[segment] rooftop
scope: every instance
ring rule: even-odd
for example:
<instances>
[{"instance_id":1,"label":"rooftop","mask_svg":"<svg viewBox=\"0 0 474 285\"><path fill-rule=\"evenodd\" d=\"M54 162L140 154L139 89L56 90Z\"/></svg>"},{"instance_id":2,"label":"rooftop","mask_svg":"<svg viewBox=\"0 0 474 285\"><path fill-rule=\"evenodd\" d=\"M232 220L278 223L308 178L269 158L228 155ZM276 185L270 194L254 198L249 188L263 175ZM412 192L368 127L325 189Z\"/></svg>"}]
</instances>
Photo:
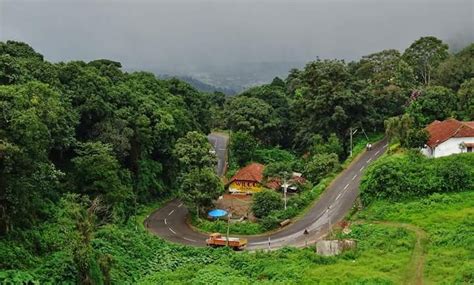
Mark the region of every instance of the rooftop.
<instances>
[{"instance_id":1,"label":"rooftop","mask_svg":"<svg viewBox=\"0 0 474 285\"><path fill-rule=\"evenodd\" d=\"M259 163L252 163L242 168L233 176L229 182L230 183L237 180L238 181L249 181L261 183L263 179L263 171L265 166Z\"/></svg>"},{"instance_id":2,"label":"rooftop","mask_svg":"<svg viewBox=\"0 0 474 285\"><path fill-rule=\"evenodd\" d=\"M428 125L425 129L429 132L429 139L427 145L433 148L453 137L474 137L474 122L464 122L452 118L442 121L437 120Z\"/></svg>"}]
</instances>

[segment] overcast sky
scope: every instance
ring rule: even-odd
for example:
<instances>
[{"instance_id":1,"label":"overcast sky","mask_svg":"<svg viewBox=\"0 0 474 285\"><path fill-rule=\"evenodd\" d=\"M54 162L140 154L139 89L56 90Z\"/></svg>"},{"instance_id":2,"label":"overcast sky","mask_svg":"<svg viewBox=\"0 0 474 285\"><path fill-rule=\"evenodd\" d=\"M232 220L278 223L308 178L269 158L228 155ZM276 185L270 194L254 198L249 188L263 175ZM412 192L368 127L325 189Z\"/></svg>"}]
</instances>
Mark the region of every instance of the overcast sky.
<instances>
[{"instance_id":1,"label":"overcast sky","mask_svg":"<svg viewBox=\"0 0 474 285\"><path fill-rule=\"evenodd\" d=\"M474 0L444 0L422 1L372 0L300 1L240 0L202 1L198 0L152 1L99 1L48 0L12 1L0 0L0 40L14 39L27 42L51 61L79 59L87 61L98 58L108 58L122 62L125 68L166 68L174 66L204 68L208 65L228 65L245 62L304 62L317 58L341 58L350 60L382 49L393 48L402 50L419 37L426 35L434 35L457 47L474 42Z\"/></svg>"}]
</instances>

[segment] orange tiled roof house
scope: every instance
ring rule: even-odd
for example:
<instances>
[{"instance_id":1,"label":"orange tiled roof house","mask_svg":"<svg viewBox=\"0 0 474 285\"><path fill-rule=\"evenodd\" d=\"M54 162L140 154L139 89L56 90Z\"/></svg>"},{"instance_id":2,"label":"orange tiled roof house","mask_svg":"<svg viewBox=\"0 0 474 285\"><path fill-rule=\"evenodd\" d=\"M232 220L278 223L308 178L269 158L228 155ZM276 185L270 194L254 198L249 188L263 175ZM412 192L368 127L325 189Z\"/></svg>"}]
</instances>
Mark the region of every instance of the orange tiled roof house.
<instances>
[{"instance_id":1,"label":"orange tiled roof house","mask_svg":"<svg viewBox=\"0 0 474 285\"><path fill-rule=\"evenodd\" d=\"M259 163L252 163L242 168L231 178L227 184L229 192L234 193L241 193L252 194L261 191L265 188L270 188L276 190L278 190L282 187L280 179L271 178L266 181L264 181L263 173L265 166ZM294 173L293 178L290 182L294 184L300 184L305 182L305 178L302 178L300 174Z\"/></svg>"},{"instance_id":2,"label":"orange tiled roof house","mask_svg":"<svg viewBox=\"0 0 474 285\"><path fill-rule=\"evenodd\" d=\"M473 152L474 144L474 122L465 122L454 119L448 119L443 121L434 121L425 128L429 135L429 139L426 145L422 150L422 153L429 157L440 157L458 153L469 152Z\"/></svg>"}]
</instances>

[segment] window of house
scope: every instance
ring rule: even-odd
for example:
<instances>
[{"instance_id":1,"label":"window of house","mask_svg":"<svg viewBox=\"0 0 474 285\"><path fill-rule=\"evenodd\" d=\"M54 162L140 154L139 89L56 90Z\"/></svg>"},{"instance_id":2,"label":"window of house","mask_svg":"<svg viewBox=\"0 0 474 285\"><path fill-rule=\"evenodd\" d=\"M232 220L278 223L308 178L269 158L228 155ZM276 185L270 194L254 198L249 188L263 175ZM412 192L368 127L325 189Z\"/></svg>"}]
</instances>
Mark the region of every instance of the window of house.
<instances>
[{"instance_id":1,"label":"window of house","mask_svg":"<svg viewBox=\"0 0 474 285\"><path fill-rule=\"evenodd\" d=\"M467 152L473 152L473 147L467 147Z\"/></svg>"}]
</instances>

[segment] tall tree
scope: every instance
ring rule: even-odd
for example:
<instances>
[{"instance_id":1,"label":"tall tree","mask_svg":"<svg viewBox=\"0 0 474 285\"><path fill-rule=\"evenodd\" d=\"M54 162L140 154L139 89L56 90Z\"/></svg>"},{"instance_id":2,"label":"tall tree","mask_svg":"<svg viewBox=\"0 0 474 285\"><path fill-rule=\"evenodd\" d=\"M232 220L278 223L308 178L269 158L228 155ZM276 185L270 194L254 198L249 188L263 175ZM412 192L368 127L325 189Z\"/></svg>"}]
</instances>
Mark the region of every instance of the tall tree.
<instances>
[{"instance_id":1,"label":"tall tree","mask_svg":"<svg viewBox=\"0 0 474 285\"><path fill-rule=\"evenodd\" d=\"M433 73L440 63L448 57L448 45L444 43L438 38L431 36L426 37L422 37L410 45L405 51L403 55L404 60L412 66L419 82L425 85L430 85Z\"/></svg>"},{"instance_id":2,"label":"tall tree","mask_svg":"<svg viewBox=\"0 0 474 285\"><path fill-rule=\"evenodd\" d=\"M188 173L195 169L212 168L215 166L217 161L216 156L206 136L196 131L192 131L187 133L185 137L178 139L175 146L174 151L174 156L179 160L180 169L182 173Z\"/></svg>"},{"instance_id":3,"label":"tall tree","mask_svg":"<svg viewBox=\"0 0 474 285\"><path fill-rule=\"evenodd\" d=\"M126 216L125 212L127 208L133 206L133 197L129 172L121 167L117 160L113 155L110 146L97 142L93 143L89 142L80 144L76 151L78 155L71 160L73 167L73 178L74 184L77 188L77 192L94 198L101 197L108 206L110 206L119 217Z\"/></svg>"},{"instance_id":4,"label":"tall tree","mask_svg":"<svg viewBox=\"0 0 474 285\"><path fill-rule=\"evenodd\" d=\"M459 107L459 109L460 117L465 119L466 120L474 120L474 78L470 78L472 79L467 80L463 83L458 91Z\"/></svg>"},{"instance_id":5,"label":"tall tree","mask_svg":"<svg viewBox=\"0 0 474 285\"><path fill-rule=\"evenodd\" d=\"M211 207L213 200L217 199L224 191L223 185L219 177L215 173L213 168L206 167L204 168L196 168L185 174L182 178L180 188L181 192L180 196L185 204L191 209L196 209L198 215L204 209Z\"/></svg>"},{"instance_id":6,"label":"tall tree","mask_svg":"<svg viewBox=\"0 0 474 285\"><path fill-rule=\"evenodd\" d=\"M274 109L263 100L256 98L249 98L245 96L238 96L226 104L225 111L226 123L227 127L234 131L240 131L247 132L261 141L267 143L272 141L273 135L273 131L277 131L280 125L280 121Z\"/></svg>"}]
</instances>

